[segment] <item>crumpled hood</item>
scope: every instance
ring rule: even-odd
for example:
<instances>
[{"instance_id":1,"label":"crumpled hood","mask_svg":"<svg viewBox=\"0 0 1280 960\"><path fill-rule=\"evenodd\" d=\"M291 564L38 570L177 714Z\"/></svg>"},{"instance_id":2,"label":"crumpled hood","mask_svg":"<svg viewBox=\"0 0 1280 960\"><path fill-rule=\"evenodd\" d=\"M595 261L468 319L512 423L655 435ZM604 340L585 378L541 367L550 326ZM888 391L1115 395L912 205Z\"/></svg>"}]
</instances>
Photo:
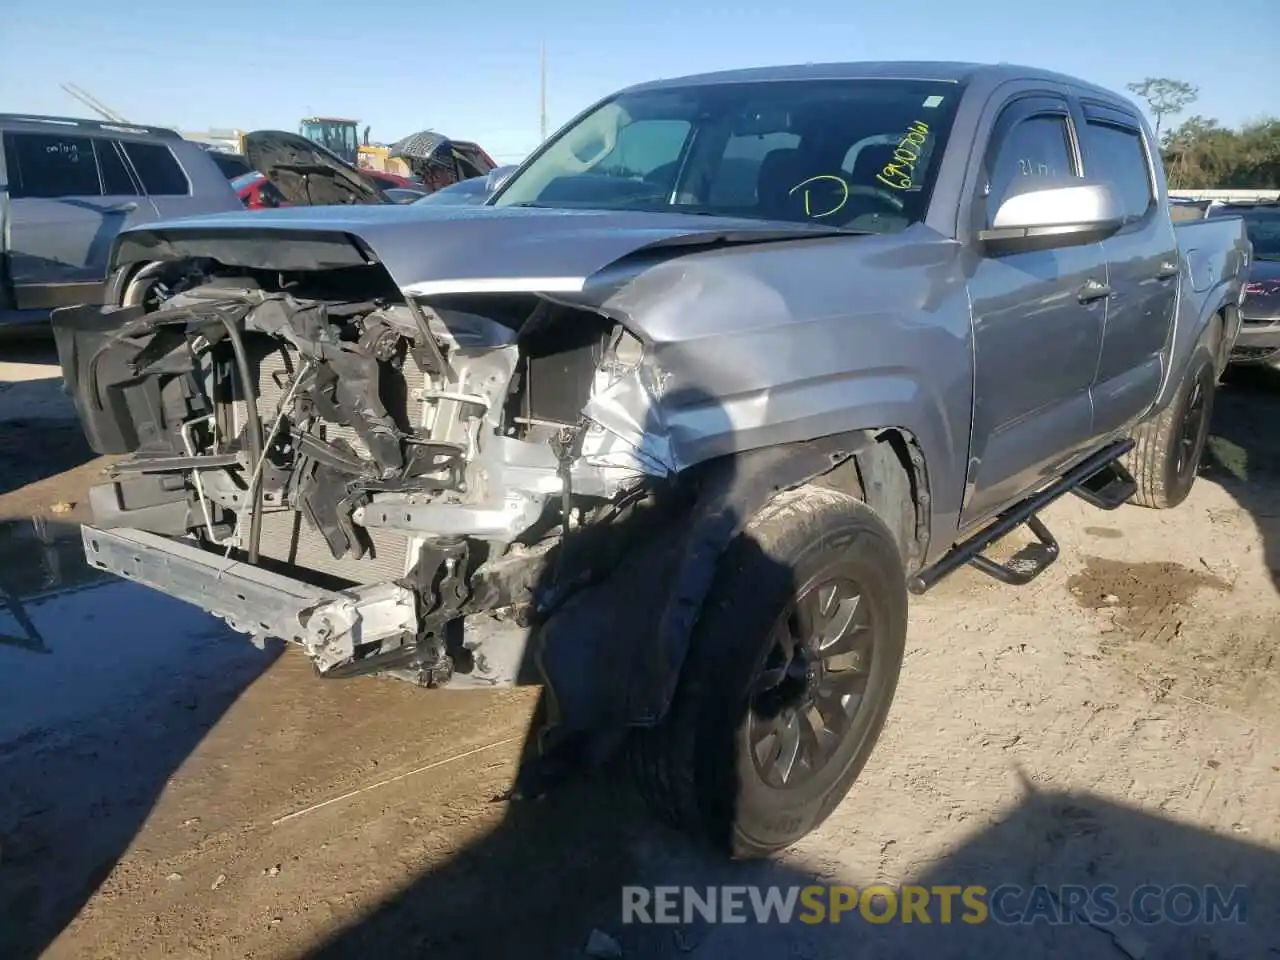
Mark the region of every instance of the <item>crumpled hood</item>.
<instances>
[{"instance_id":1,"label":"crumpled hood","mask_svg":"<svg viewBox=\"0 0 1280 960\"><path fill-rule=\"evenodd\" d=\"M297 205L377 204L390 202L376 185L359 171L325 148L299 135L277 130L258 130L244 135L244 153L251 166L262 173L278 187L290 203Z\"/></svg>"},{"instance_id":2,"label":"crumpled hood","mask_svg":"<svg viewBox=\"0 0 1280 960\"><path fill-rule=\"evenodd\" d=\"M210 257L228 265L302 271L380 261L398 287L411 297L464 292L580 292L601 272L618 260L637 253L684 245L734 244L831 236L842 231L799 224L683 214L424 204L376 206L305 207L222 214L156 223L122 231L112 250L112 268L139 261Z\"/></svg>"},{"instance_id":3,"label":"crumpled hood","mask_svg":"<svg viewBox=\"0 0 1280 960\"><path fill-rule=\"evenodd\" d=\"M1267 319L1280 317L1280 261L1254 259L1250 266L1247 279L1244 285L1245 298L1241 308L1242 316L1251 319Z\"/></svg>"}]
</instances>

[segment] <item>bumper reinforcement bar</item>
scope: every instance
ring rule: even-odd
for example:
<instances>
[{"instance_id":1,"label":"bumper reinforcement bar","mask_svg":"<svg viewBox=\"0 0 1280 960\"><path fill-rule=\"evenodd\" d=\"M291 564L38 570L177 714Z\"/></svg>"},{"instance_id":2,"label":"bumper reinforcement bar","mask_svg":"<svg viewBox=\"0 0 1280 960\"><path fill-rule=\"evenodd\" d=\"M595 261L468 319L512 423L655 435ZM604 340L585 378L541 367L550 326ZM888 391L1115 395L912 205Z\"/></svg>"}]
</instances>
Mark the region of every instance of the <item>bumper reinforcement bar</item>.
<instances>
[{"instance_id":1,"label":"bumper reinforcement bar","mask_svg":"<svg viewBox=\"0 0 1280 960\"><path fill-rule=\"evenodd\" d=\"M194 545L131 528L102 529L86 524L81 529L88 564L185 601L227 621L232 628L260 639L274 637L303 645L322 673L354 656L356 646L414 633L417 622L416 600L411 590L390 582L332 591L201 550Z\"/></svg>"}]
</instances>

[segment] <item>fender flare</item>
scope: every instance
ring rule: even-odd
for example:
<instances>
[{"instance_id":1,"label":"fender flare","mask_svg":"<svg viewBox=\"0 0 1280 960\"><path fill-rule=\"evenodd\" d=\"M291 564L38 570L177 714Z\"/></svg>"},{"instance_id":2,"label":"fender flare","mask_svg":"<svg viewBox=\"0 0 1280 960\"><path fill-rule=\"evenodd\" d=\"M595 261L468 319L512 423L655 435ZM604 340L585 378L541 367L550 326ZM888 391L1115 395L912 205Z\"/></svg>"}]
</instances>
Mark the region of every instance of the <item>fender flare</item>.
<instances>
[{"instance_id":1,"label":"fender flare","mask_svg":"<svg viewBox=\"0 0 1280 960\"><path fill-rule=\"evenodd\" d=\"M858 430L816 439L750 450L721 457L695 469L696 494L691 509L634 548L604 582L573 594L539 627L533 640L533 661L547 697L543 749L570 735L589 732L620 733L633 726L651 726L663 719L674 696L701 608L713 584L721 553L761 508L782 491L798 487L836 469L874 443L875 431Z\"/></svg>"},{"instance_id":2,"label":"fender flare","mask_svg":"<svg viewBox=\"0 0 1280 960\"><path fill-rule=\"evenodd\" d=\"M691 533L668 600L661 617L655 643L646 648L653 654L647 670L634 672L628 699L632 725L652 725L661 719L672 700L696 622L713 583L721 554L757 513L778 494L804 484L836 468L873 443L873 434L861 431L753 450L714 462L710 477L706 477L690 520Z\"/></svg>"}]
</instances>

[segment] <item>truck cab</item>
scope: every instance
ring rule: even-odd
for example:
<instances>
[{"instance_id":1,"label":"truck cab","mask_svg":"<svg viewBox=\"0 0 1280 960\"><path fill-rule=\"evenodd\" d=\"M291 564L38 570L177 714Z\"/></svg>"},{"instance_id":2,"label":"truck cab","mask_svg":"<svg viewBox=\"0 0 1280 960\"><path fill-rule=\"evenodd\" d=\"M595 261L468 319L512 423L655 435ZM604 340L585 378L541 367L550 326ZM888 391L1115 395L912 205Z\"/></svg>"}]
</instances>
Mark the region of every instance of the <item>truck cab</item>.
<instances>
[{"instance_id":1,"label":"truck cab","mask_svg":"<svg viewBox=\"0 0 1280 960\"><path fill-rule=\"evenodd\" d=\"M349 119L324 117L309 117L300 121L299 132L301 136L318 144L353 166L357 165L360 143L357 121Z\"/></svg>"}]
</instances>

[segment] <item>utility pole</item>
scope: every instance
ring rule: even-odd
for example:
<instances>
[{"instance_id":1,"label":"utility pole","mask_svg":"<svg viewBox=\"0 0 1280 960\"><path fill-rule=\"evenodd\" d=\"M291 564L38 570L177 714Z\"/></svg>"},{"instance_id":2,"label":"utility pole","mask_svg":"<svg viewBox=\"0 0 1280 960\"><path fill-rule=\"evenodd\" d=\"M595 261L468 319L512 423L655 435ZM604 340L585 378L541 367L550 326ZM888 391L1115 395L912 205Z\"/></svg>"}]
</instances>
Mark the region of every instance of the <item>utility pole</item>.
<instances>
[{"instance_id":1,"label":"utility pole","mask_svg":"<svg viewBox=\"0 0 1280 960\"><path fill-rule=\"evenodd\" d=\"M545 141L547 137L546 85L546 64L545 41L541 41L540 46L540 142Z\"/></svg>"}]
</instances>

